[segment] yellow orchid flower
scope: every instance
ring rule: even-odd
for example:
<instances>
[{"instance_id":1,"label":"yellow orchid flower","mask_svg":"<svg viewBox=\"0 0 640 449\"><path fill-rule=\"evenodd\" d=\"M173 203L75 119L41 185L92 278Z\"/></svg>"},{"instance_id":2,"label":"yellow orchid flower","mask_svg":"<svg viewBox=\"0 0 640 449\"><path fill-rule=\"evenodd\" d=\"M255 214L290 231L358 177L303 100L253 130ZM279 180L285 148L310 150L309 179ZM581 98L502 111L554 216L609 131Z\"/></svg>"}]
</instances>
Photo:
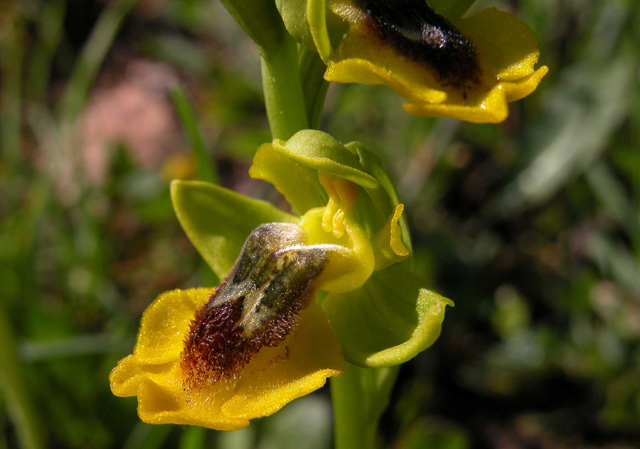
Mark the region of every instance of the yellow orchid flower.
<instances>
[{"instance_id":1,"label":"yellow orchid flower","mask_svg":"<svg viewBox=\"0 0 640 449\"><path fill-rule=\"evenodd\" d=\"M250 419L271 414L292 400L320 388L328 377L342 374L344 364L339 343L315 299L316 281L331 258L331 251L344 252L348 250L327 245L305 245L302 228L290 223L273 223L258 227L249 237L232 273L219 287L171 291L160 296L144 313L134 353L121 361L110 375L112 392L119 396L138 396L138 414L144 422L159 424L164 423L191 424L222 430L233 430L247 426Z\"/></svg>"},{"instance_id":2,"label":"yellow orchid flower","mask_svg":"<svg viewBox=\"0 0 640 449\"><path fill-rule=\"evenodd\" d=\"M538 45L529 28L510 14L491 8L469 17L453 15L441 15L423 0L325 0L309 0L307 14L311 34L321 57L327 65L324 79L343 83L384 84L408 100L403 109L412 114L422 116L444 116L477 123L497 123L506 119L509 113L507 104L525 97L533 92L549 69L545 66L534 70L539 54ZM330 41L324 7L348 24L348 31L334 50Z\"/></svg>"},{"instance_id":3,"label":"yellow orchid flower","mask_svg":"<svg viewBox=\"0 0 640 449\"><path fill-rule=\"evenodd\" d=\"M451 302L414 284L414 279L397 264L409 255L403 233L402 205L393 205L398 198L383 192L391 187L359 143L349 147L362 156L358 162L349 150L325 134L315 131L302 131L286 142L278 141L263 145L256 155L251 175L273 181L295 206L306 209L300 218L283 212L270 205L203 182L173 182L172 196L179 221L198 250L224 281L218 287L170 291L157 298L144 312L134 352L119 362L110 375L112 393L121 396L138 396L138 414L144 422L198 425L220 430L232 430L247 426L250 419L270 415L294 399L322 387L328 378L343 373L345 360L364 366L389 366L402 363L432 344L439 334L445 307ZM369 208L373 197L384 221L361 215ZM376 312L357 309L369 299ZM382 330L371 327L381 319L390 321ZM324 292L322 306L317 300L319 290ZM398 281L404 284L396 288L388 286ZM362 170L366 165L377 178Z\"/></svg>"}]
</instances>

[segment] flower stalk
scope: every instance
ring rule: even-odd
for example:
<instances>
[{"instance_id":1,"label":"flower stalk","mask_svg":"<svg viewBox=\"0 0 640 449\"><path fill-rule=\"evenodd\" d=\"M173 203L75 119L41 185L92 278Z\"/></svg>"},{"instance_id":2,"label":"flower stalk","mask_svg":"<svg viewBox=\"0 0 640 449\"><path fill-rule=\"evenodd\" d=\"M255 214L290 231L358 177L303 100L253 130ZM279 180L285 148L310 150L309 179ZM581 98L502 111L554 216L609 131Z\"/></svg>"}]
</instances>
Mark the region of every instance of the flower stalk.
<instances>
[{"instance_id":1,"label":"flower stalk","mask_svg":"<svg viewBox=\"0 0 640 449\"><path fill-rule=\"evenodd\" d=\"M335 445L336 449L372 449L376 447L376 439L378 422L389 401L391 391L399 370L398 366L386 368L362 368L348 363L344 375L331 379L331 390L334 419Z\"/></svg>"},{"instance_id":2,"label":"flower stalk","mask_svg":"<svg viewBox=\"0 0 640 449\"><path fill-rule=\"evenodd\" d=\"M262 53L262 66L263 88L267 114L273 138L282 139L288 139L298 131L309 127L305 102L298 63L297 45L292 38L288 37L283 40L282 45L274 48L266 48Z\"/></svg>"}]
</instances>

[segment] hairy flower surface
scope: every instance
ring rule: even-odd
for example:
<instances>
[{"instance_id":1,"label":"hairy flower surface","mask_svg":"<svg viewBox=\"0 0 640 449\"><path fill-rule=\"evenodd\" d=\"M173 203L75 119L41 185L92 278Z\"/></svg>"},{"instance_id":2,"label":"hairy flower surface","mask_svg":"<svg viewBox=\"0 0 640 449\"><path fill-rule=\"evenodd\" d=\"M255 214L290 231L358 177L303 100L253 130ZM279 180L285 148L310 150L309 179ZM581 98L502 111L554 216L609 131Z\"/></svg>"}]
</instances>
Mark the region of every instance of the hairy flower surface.
<instances>
[{"instance_id":1,"label":"hairy flower surface","mask_svg":"<svg viewBox=\"0 0 640 449\"><path fill-rule=\"evenodd\" d=\"M502 122L508 115L508 103L518 100L532 93L548 70L546 66L534 70L539 54L538 45L529 28L510 14L491 8L470 17L440 14L423 0L326 0L326 7L348 24L348 31L335 50L323 55L327 66L325 79L345 83L382 84L388 86L410 101L403 106L407 112L417 115L451 117L472 122ZM319 49L330 49L328 33L324 29L326 22L310 20L312 33ZM319 15L314 11L308 10L311 18ZM315 4L325 4L321 1L314 0Z\"/></svg>"},{"instance_id":2,"label":"hairy flower surface","mask_svg":"<svg viewBox=\"0 0 640 449\"><path fill-rule=\"evenodd\" d=\"M231 430L249 425L249 419L268 415L278 410L285 404L322 386L328 377L341 374L344 364L339 344L326 318L315 301L315 282L325 267L331 246L304 246L304 231L296 225L285 223L273 223L258 227L248 238L236 265L226 280L216 289L177 290L163 294L145 311L134 353L121 361L111 374L112 391L119 396L138 396L140 418L149 423L194 424L221 430Z\"/></svg>"},{"instance_id":3,"label":"hairy flower surface","mask_svg":"<svg viewBox=\"0 0 640 449\"><path fill-rule=\"evenodd\" d=\"M173 182L172 195L177 215L189 238L223 282L215 289L177 290L163 294L145 311L134 352L119 363L110 376L112 392L120 396L138 396L138 414L144 422L190 424L225 430L245 427L252 418L270 415L292 400L321 387L328 377L342 374L345 360L366 367L392 366L408 360L433 343L439 335L447 299L420 287L419 280L401 264L409 255L408 234L393 185L373 155L358 143L343 145L320 131L302 131L288 140L263 145L257 153L250 174L274 183L299 215L286 214L268 203L248 198L204 182Z\"/></svg>"}]
</instances>

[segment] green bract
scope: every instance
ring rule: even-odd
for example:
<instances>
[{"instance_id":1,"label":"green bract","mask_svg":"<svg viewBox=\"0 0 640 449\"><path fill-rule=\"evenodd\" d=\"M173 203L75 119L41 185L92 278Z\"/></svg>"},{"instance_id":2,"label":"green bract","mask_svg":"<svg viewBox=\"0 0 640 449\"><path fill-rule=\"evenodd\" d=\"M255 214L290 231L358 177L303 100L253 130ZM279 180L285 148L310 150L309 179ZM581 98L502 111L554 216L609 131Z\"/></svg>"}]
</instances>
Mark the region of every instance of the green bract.
<instances>
[{"instance_id":1,"label":"green bract","mask_svg":"<svg viewBox=\"0 0 640 449\"><path fill-rule=\"evenodd\" d=\"M346 32L347 28L346 24L340 20L334 15L327 13L325 0L276 0L276 5L286 28L290 35L298 42L302 44L309 50L316 51L320 48L324 47L326 53L331 47L330 40L338 42L342 34Z\"/></svg>"},{"instance_id":2,"label":"green bract","mask_svg":"<svg viewBox=\"0 0 640 449\"><path fill-rule=\"evenodd\" d=\"M296 216L284 213L268 203L244 197L219 187L200 182L173 182L172 197L179 220L192 242L219 277L225 276L236 258L245 239L256 226L269 222L297 223L308 234L309 244L326 244L344 246L347 262L336 261L337 266L344 263L345 275L337 281L328 284L322 307L341 343L343 355L348 362L365 367L384 367L404 363L432 344L439 335L446 305L454 305L451 301L421 287L419 280L407 269L410 243L407 227L393 182L376 157L359 143L342 144L327 134L319 131L303 130L287 141L276 140L259 148L250 171L250 175L273 183L290 203Z\"/></svg>"}]
</instances>

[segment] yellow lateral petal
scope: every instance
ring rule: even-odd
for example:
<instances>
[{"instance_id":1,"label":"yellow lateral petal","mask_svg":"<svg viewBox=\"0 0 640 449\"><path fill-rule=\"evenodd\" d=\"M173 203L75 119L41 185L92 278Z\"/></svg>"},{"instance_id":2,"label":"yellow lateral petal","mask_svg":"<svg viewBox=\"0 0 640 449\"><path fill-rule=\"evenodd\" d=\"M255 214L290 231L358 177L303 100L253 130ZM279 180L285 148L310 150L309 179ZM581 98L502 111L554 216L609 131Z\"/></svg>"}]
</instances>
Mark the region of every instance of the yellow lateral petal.
<instances>
[{"instance_id":1,"label":"yellow lateral petal","mask_svg":"<svg viewBox=\"0 0 640 449\"><path fill-rule=\"evenodd\" d=\"M372 240L372 245L374 249L375 259L375 270L379 270L404 259L410 254L409 250L404 244L402 240L402 231L398 223L402 215L405 206L402 203L395 206L393 212L382 229L376 233Z\"/></svg>"},{"instance_id":2,"label":"yellow lateral petal","mask_svg":"<svg viewBox=\"0 0 640 449\"><path fill-rule=\"evenodd\" d=\"M307 234L306 244L310 245L323 244L335 245L327 250L328 264L316 281L319 289L334 292L341 292L353 290L361 286L370 276L373 271L375 262L373 250L370 240L366 233L350 215L346 213L343 223L345 231L339 238L332 232L327 232L323 229L322 222L326 208L317 208L309 211L303 216L300 225Z\"/></svg>"}]
</instances>

